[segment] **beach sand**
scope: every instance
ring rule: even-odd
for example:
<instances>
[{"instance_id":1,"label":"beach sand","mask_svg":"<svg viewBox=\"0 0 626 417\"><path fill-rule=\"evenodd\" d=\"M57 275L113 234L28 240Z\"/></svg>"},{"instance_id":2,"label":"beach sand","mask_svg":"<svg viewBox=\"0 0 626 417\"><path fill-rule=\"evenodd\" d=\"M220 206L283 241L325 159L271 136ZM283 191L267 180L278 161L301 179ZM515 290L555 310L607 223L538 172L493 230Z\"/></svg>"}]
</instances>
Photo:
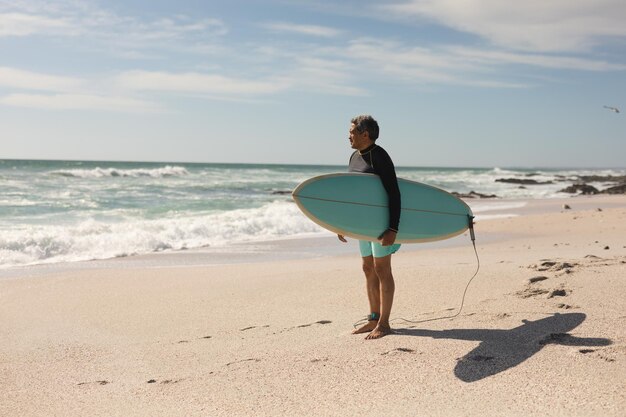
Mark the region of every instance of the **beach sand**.
<instances>
[{"instance_id":1,"label":"beach sand","mask_svg":"<svg viewBox=\"0 0 626 417\"><path fill-rule=\"evenodd\" d=\"M468 235L462 244L450 246L405 245L393 260L396 294L392 320L396 333L372 342L350 332L354 323L369 313L360 259L356 253L261 262L200 265L192 263L126 267L123 260L102 268L72 268L0 278L0 416L411 416L529 416L623 416L626 412L626 196L567 199L572 210L561 210L560 202L542 200L521 216L477 222L476 228L480 270L468 290L463 310L458 317L432 321L423 321L456 314L466 285L478 266ZM328 245L342 245L338 241L328 239Z\"/></svg>"}]
</instances>

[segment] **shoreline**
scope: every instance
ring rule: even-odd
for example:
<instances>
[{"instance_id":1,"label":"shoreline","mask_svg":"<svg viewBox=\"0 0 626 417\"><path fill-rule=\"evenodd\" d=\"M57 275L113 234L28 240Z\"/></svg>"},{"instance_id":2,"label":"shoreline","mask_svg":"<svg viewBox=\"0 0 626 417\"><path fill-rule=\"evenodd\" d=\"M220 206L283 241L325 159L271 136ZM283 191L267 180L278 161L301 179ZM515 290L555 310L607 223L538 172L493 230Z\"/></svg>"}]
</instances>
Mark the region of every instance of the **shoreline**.
<instances>
[{"instance_id":1,"label":"shoreline","mask_svg":"<svg viewBox=\"0 0 626 417\"><path fill-rule=\"evenodd\" d=\"M358 253L358 248L354 239L349 239L349 244L338 244L336 237L329 231L327 236L285 237L262 241L238 242L231 245L142 254L114 258L48 263L0 268L0 280L16 277L38 276L69 271L117 268L156 268L202 266L207 267L219 265L240 264L287 260L324 258ZM594 195L563 198L537 199L469 199L463 200L472 207L481 207L483 211L475 216L477 240L484 239L488 242L504 239L505 235L493 234L481 236L480 223L511 217L563 212L563 203L571 206L570 212L616 207L620 207L626 199L624 196L604 196ZM401 250L408 251L464 245L469 242L468 232L454 238L442 241L420 244L404 244Z\"/></svg>"}]
</instances>

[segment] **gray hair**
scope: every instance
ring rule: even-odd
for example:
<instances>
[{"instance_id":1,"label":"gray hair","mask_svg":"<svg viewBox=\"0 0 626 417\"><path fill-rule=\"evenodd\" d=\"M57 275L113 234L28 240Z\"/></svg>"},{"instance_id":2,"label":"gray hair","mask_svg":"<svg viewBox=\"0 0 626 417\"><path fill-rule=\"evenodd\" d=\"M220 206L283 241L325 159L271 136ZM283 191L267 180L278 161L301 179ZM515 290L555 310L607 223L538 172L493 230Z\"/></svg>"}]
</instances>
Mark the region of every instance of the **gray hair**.
<instances>
[{"instance_id":1,"label":"gray hair","mask_svg":"<svg viewBox=\"0 0 626 417\"><path fill-rule=\"evenodd\" d=\"M360 133L367 131L370 139L374 141L378 138L379 134L379 127L377 121L370 115L361 115L354 117L350 122L355 125L356 130Z\"/></svg>"}]
</instances>

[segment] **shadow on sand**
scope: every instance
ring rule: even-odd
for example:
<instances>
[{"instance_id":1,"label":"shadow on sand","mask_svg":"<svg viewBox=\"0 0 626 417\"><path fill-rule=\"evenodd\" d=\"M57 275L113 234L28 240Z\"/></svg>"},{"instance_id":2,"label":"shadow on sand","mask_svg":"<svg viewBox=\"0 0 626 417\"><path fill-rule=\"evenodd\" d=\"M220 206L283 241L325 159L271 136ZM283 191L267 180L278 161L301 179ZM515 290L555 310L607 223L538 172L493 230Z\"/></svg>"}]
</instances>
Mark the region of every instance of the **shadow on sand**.
<instances>
[{"instance_id":1,"label":"shadow on sand","mask_svg":"<svg viewBox=\"0 0 626 417\"><path fill-rule=\"evenodd\" d=\"M587 316L582 313L575 313L561 314L556 313L552 316L535 321L524 320L521 326L509 330L487 329L424 330L411 328L394 330L396 334L460 340L481 341L477 347L458 360L453 373L464 382L474 382L496 374L518 365L535 354L548 344L557 344L571 346L606 346L612 344L611 340L603 338L578 338L567 333L581 324Z\"/></svg>"}]
</instances>

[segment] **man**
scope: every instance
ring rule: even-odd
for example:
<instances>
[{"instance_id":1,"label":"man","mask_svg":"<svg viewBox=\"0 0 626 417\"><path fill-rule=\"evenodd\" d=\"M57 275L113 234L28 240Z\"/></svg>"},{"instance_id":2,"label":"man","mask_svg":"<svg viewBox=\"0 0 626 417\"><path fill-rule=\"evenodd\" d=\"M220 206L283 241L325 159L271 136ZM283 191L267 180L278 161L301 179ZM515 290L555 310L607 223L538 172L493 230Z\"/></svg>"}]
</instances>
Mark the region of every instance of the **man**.
<instances>
[{"instance_id":1,"label":"man","mask_svg":"<svg viewBox=\"0 0 626 417\"><path fill-rule=\"evenodd\" d=\"M351 146L356 151L350 156L349 168L350 172L372 173L378 175L388 195L389 217L389 224L387 230L382 230L378 242L358 241L362 258L370 309L367 323L361 327L353 331L354 334L369 333L366 339L377 339L392 332L389 322L389 318L393 302L395 286L391 268L391 255L399 249L400 245L395 243L400 216L401 200L394 165L386 151L375 143L379 135L379 126L375 119L368 115L361 115L352 119L349 135ZM346 242L345 236L338 235L339 240Z\"/></svg>"}]
</instances>

